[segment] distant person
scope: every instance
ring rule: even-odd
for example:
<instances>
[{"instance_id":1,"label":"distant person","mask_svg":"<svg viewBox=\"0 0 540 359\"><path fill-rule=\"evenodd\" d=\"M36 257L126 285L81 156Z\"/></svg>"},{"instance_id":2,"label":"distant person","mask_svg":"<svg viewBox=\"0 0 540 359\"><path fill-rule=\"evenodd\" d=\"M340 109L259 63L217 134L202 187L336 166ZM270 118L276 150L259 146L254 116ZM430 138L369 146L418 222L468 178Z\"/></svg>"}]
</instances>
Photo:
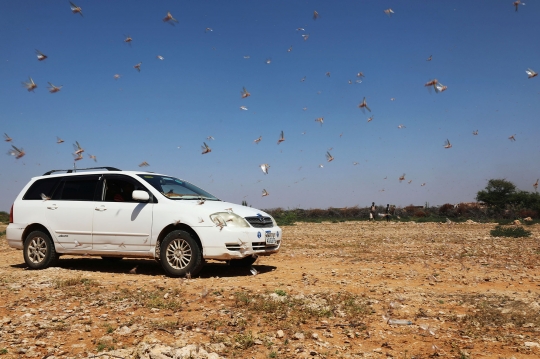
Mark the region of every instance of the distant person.
<instances>
[{"instance_id":1,"label":"distant person","mask_svg":"<svg viewBox=\"0 0 540 359\"><path fill-rule=\"evenodd\" d=\"M390 210L390 206L388 203L385 211L385 214L387 222L391 221L390 220L390 215L391 217Z\"/></svg>"},{"instance_id":2,"label":"distant person","mask_svg":"<svg viewBox=\"0 0 540 359\"><path fill-rule=\"evenodd\" d=\"M375 217L373 216L375 216L376 208L374 202L372 202L372 204L370 208L369 219L369 221L375 221Z\"/></svg>"}]
</instances>

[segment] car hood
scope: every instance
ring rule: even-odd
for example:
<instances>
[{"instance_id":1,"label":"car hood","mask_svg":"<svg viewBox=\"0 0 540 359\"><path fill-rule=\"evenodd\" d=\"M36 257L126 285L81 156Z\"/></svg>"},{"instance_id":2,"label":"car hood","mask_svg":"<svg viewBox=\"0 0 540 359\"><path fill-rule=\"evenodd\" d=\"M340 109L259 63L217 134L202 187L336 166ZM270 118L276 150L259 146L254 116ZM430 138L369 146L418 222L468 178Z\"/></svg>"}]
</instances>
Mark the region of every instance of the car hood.
<instances>
[{"instance_id":1,"label":"car hood","mask_svg":"<svg viewBox=\"0 0 540 359\"><path fill-rule=\"evenodd\" d=\"M191 203L195 206L201 211L207 212L209 214L220 212L226 212L231 211L236 214L242 217L261 216L270 216L269 214L261 210L228 202L220 201L205 201L204 204L199 205L197 200L176 200L174 201L182 204L187 202Z\"/></svg>"}]
</instances>

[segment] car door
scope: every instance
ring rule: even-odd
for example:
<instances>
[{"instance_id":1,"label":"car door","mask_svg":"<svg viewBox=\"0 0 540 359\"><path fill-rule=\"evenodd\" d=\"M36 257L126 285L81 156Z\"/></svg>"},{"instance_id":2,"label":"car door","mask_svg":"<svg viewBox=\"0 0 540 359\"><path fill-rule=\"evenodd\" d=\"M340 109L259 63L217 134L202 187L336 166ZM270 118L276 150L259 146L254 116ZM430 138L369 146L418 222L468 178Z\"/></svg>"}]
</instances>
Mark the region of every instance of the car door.
<instances>
[{"instance_id":1,"label":"car door","mask_svg":"<svg viewBox=\"0 0 540 359\"><path fill-rule=\"evenodd\" d=\"M105 174L102 179L102 187L101 200L95 204L93 223L93 251L114 252L150 252L150 246L153 206L152 199L147 203L138 202L132 199L132 191L137 190L148 191L145 186L133 178L125 175L109 175Z\"/></svg>"},{"instance_id":2,"label":"car door","mask_svg":"<svg viewBox=\"0 0 540 359\"><path fill-rule=\"evenodd\" d=\"M62 177L52 176L53 177L42 178L37 180L32 184L29 187L23 196L21 202L17 203L17 212L22 214L22 218L21 223L37 223L42 224L46 227L49 228L47 221L47 213L49 210L50 202L48 201L52 196L55 190L62 180ZM53 241L57 238L53 236Z\"/></svg>"},{"instance_id":3,"label":"car door","mask_svg":"<svg viewBox=\"0 0 540 359\"><path fill-rule=\"evenodd\" d=\"M63 248L69 251L87 251L92 249L92 222L96 203L95 199L97 186L99 182L99 175L83 175L79 176L68 176L64 177L54 192L52 198L45 200L47 224L56 240Z\"/></svg>"}]
</instances>

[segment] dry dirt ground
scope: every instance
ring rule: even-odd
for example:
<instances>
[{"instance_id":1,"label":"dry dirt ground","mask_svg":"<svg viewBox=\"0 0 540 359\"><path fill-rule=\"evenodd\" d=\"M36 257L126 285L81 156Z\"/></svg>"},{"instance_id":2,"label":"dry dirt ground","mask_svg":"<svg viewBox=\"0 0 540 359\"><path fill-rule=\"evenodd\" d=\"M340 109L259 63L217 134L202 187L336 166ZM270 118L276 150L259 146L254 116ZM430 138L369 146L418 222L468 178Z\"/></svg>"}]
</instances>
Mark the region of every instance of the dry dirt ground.
<instances>
[{"instance_id":1,"label":"dry dirt ground","mask_svg":"<svg viewBox=\"0 0 540 359\"><path fill-rule=\"evenodd\" d=\"M97 258L62 257L57 267L36 271L26 269L21 252L7 247L5 235L0 237L0 358L287 358L540 358L540 226L525 226L533 235L528 238L495 238L488 235L494 224L432 224L365 222L324 223L314 224L299 223L284 227L284 241L279 255L260 258L254 266L259 273L253 276L248 269L233 269L220 262L209 262L196 279L168 279L155 261L125 259L114 264ZM390 325L388 319L404 320L404 325Z\"/></svg>"}]
</instances>

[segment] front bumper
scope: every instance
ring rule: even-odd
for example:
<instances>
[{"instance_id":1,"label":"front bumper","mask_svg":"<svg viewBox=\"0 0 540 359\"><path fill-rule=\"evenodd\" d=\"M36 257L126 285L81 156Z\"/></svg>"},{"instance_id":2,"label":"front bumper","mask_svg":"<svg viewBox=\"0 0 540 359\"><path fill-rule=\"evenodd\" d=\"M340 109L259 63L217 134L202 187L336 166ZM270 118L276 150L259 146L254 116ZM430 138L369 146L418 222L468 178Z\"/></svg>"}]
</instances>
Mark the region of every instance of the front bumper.
<instances>
[{"instance_id":1,"label":"front bumper","mask_svg":"<svg viewBox=\"0 0 540 359\"><path fill-rule=\"evenodd\" d=\"M204 241L203 257L206 259L223 260L240 259L252 255L267 256L278 252L281 246L282 238L282 230L278 226L269 228L243 228L225 227L221 229L214 227L199 228L206 233L199 233L200 238L211 239ZM267 243L266 238L266 231L274 235L275 243Z\"/></svg>"}]
</instances>

